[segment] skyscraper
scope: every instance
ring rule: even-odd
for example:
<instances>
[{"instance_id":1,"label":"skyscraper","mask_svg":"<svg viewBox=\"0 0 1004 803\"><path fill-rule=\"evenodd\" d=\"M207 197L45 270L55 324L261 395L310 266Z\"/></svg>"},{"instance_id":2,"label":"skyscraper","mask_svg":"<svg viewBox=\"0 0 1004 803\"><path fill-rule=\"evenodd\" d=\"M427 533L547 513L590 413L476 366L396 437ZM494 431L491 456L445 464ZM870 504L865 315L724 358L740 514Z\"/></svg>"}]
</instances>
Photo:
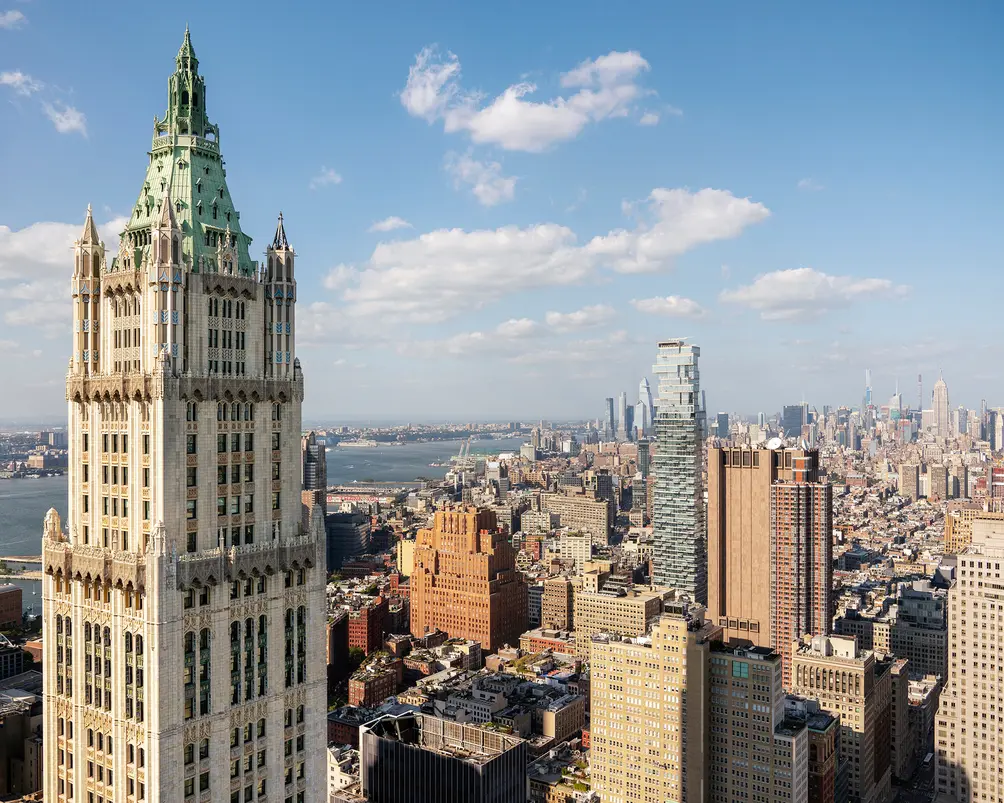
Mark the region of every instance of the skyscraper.
<instances>
[{"instance_id":1,"label":"skyscraper","mask_svg":"<svg viewBox=\"0 0 1004 803\"><path fill-rule=\"evenodd\" d=\"M42 544L44 568L45 800L71 800L263 799L321 801L326 786L324 640L319 637L325 621L322 515L316 507L305 517L300 496L300 434L303 379L294 345L295 257L280 221L263 266L253 261L226 183L217 127L206 117L206 87L187 31L169 82L167 113L156 121L145 181L110 265L90 214L73 252L73 350L67 380L70 437L68 532L53 509L47 514ZM291 750L289 725L300 732Z\"/></svg>"},{"instance_id":2,"label":"skyscraper","mask_svg":"<svg viewBox=\"0 0 1004 803\"><path fill-rule=\"evenodd\" d=\"M994 722L981 716L985 710L1000 712L1004 706L1004 674L997 656L1000 648L1000 605L1001 583L998 577L1004 558L1004 521L979 520L973 523L973 543L959 555L956 579L948 593L949 625L948 678L941 694L935 729L938 784L937 791L950 800L978 801L1001 801L1004 797L1004 778L999 774L1004 750L1004 737Z\"/></svg>"},{"instance_id":3,"label":"skyscraper","mask_svg":"<svg viewBox=\"0 0 1004 803\"><path fill-rule=\"evenodd\" d=\"M491 509L439 510L435 515L433 528L420 530L417 535L411 584L411 630L417 637L440 628L452 637L473 639L479 642L486 653L493 652L506 644L518 644L520 634L527 629L527 586L523 575L515 567L516 552L508 542L506 533L498 529L495 513Z\"/></svg>"},{"instance_id":4,"label":"skyscraper","mask_svg":"<svg viewBox=\"0 0 1004 803\"><path fill-rule=\"evenodd\" d=\"M951 434L950 423L950 413L948 387L941 375L933 387L933 402L932 407L934 415L934 423L935 433L938 438L947 438Z\"/></svg>"},{"instance_id":5,"label":"skyscraper","mask_svg":"<svg viewBox=\"0 0 1004 803\"><path fill-rule=\"evenodd\" d=\"M615 434L616 430L614 407L614 399L608 396L605 400L605 417L603 437L608 440L612 440Z\"/></svg>"},{"instance_id":6,"label":"skyscraper","mask_svg":"<svg viewBox=\"0 0 1004 803\"><path fill-rule=\"evenodd\" d=\"M872 406L872 395L871 376L870 369L865 369L865 391L863 400L863 404L866 409Z\"/></svg>"},{"instance_id":7,"label":"skyscraper","mask_svg":"<svg viewBox=\"0 0 1004 803\"><path fill-rule=\"evenodd\" d=\"M635 424L638 430L639 436L648 436L651 432L653 421L653 403L651 389L647 377L643 377L639 384L639 400L636 407L635 420Z\"/></svg>"},{"instance_id":8,"label":"skyscraper","mask_svg":"<svg viewBox=\"0 0 1004 803\"><path fill-rule=\"evenodd\" d=\"M618 398L617 440L622 441L628 440L630 435L627 428L627 393L622 391Z\"/></svg>"},{"instance_id":9,"label":"skyscraper","mask_svg":"<svg viewBox=\"0 0 1004 803\"><path fill-rule=\"evenodd\" d=\"M832 541L831 523L832 499L830 485L819 481L818 452L780 449L713 448L708 451L708 616L723 628L726 638L748 639L756 645L776 649L788 678L791 642L808 633L815 635L829 633Z\"/></svg>"},{"instance_id":10,"label":"skyscraper","mask_svg":"<svg viewBox=\"0 0 1004 803\"><path fill-rule=\"evenodd\" d=\"M796 405L784 405L782 415L782 427L785 436L789 438L800 439L802 434L802 428L807 422L808 406L804 403Z\"/></svg>"},{"instance_id":11,"label":"skyscraper","mask_svg":"<svg viewBox=\"0 0 1004 803\"><path fill-rule=\"evenodd\" d=\"M719 412L716 417L716 434L719 439L726 440L730 437L729 427L729 413Z\"/></svg>"},{"instance_id":12,"label":"skyscraper","mask_svg":"<svg viewBox=\"0 0 1004 803\"><path fill-rule=\"evenodd\" d=\"M849 785L850 799L862 803L882 803L890 798L892 767L892 662L869 650L860 650L854 637L834 636L817 636L797 644L793 650L793 680L790 690L798 695L816 700L824 709L840 714L841 734L839 749L841 762L850 761Z\"/></svg>"},{"instance_id":13,"label":"skyscraper","mask_svg":"<svg viewBox=\"0 0 1004 803\"><path fill-rule=\"evenodd\" d=\"M790 685L792 672L789 648L792 642L806 635L826 635L831 631L832 614L832 486L818 481L818 456L815 451L803 455L785 454L785 468L791 457L791 477L772 484L770 510L771 526L770 561L771 595L771 629L774 647L782 653L783 678L786 687Z\"/></svg>"},{"instance_id":14,"label":"skyscraper","mask_svg":"<svg viewBox=\"0 0 1004 803\"><path fill-rule=\"evenodd\" d=\"M327 508L326 504L327 490L326 449L324 441L319 441L315 432L311 431L308 435L302 437L301 442L302 466L302 488L305 494L304 504L318 504L326 514Z\"/></svg>"},{"instance_id":15,"label":"skyscraper","mask_svg":"<svg viewBox=\"0 0 1004 803\"><path fill-rule=\"evenodd\" d=\"M703 455L702 434L704 430L703 413L697 406L700 391L698 362L701 349L680 339L659 342L657 360L652 370L658 378L658 404L655 424L657 447L654 463L654 582L690 594L693 600L703 603L707 597L707 560L704 499L702 479Z\"/></svg>"}]
</instances>

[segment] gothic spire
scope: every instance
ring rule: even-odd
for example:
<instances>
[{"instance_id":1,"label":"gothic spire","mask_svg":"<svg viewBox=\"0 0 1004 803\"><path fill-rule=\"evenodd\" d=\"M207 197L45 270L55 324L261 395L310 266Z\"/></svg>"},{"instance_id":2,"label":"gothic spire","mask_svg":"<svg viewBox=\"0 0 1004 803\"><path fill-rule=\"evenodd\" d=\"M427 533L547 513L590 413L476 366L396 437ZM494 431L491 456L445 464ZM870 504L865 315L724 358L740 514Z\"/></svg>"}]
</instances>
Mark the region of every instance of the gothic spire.
<instances>
[{"instance_id":1,"label":"gothic spire","mask_svg":"<svg viewBox=\"0 0 1004 803\"><path fill-rule=\"evenodd\" d=\"M283 217L281 211L279 214L277 227L273 241L272 248L275 249L289 249L288 241L284 230Z\"/></svg>"},{"instance_id":2,"label":"gothic spire","mask_svg":"<svg viewBox=\"0 0 1004 803\"><path fill-rule=\"evenodd\" d=\"M83 234L81 239L81 243L97 245L100 241L92 215L92 209L90 204L88 204Z\"/></svg>"},{"instance_id":3,"label":"gothic spire","mask_svg":"<svg viewBox=\"0 0 1004 803\"><path fill-rule=\"evenodd\" d=\"M187 23L182 46L180 48L176 59L179 70L197 72L198 60L196 56L191 42L189 28Z\"/></svg>"},{"instance_id":4,"label":"gothic spire","mask_svg":"<svg viewBox=\"0 0 1004 803\"><path fill-rule=\"evenodd\" d=\"M173 206L170 197L170 184L165 185L162 197L158 224L161 228L172 229L178 228Z\"/></svg>"}]
</instances>

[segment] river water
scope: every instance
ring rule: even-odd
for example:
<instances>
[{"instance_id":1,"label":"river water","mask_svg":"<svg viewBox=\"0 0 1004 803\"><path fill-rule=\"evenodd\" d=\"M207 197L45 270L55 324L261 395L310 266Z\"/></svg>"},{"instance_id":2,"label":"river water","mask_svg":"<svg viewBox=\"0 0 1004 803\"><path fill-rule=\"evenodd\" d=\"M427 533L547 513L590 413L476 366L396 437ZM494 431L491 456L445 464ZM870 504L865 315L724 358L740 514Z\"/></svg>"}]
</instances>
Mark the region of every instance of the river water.
<instances>
[{"instance_id":1,"label":"river water","mask_svg":"<svg viewBox=\"0 0 1004 803\"><path fill-rule=\"evenodd\" d=\"M459 452L461 441L439 441L370 447L334 447L327 450L328 485L345 485L365 481L410 483L420 477L442 478L449 469L449 458ZM55 507L62 518L66 519L68 478L62 476L34 479L0 479L0 557L12 555L40 555L43 519L50 507ZM526 439L521 437L472 442L471 454L496 454L500 452L517 452ZM40 610L41 590L40 583L28 581L12 581L0 579L0 583L13 582L23 588L23 602L26 610L34 603L36 613ZM430 466L429 463L445 463L445 466Z\"/></svg>"}]
</instances>

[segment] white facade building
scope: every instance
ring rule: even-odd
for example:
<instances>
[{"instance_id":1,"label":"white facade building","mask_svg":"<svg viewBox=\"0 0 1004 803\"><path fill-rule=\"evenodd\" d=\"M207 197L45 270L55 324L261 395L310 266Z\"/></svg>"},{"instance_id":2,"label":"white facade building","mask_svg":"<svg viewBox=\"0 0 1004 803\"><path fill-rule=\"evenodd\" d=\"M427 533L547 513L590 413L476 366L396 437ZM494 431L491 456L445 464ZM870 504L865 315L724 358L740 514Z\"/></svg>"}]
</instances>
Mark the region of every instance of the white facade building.
<instances>
[{"instance_id":1,"label":"white facade building","mask_svg":"<svg viewBox=\"0 0 1004 803\"><path fill-rule=\"evenodd\" d=\"M67 380L70 461L67 527L51 509L43 533L45 801L271 801L320 803L326 792L324 605L323 525L319 509L303 510L300 491L302 374L295 353L295 258L280 221L263 266L253 262L226 184L217 128L205 117L206 90L187 32L169 83L168 113L155 126L145 183L110 261L88 209L84 232L73 248L73 349Z\"/></svg>"}]
</instances>

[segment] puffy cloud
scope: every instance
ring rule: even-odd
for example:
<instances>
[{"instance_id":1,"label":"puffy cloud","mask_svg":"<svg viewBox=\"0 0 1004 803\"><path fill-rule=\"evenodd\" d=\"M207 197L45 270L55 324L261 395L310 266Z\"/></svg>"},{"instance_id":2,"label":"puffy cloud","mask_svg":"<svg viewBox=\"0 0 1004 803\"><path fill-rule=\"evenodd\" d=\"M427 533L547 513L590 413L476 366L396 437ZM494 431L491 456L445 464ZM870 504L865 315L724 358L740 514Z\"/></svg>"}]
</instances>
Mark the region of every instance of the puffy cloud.
<instances>
[{"instance_id":1,"label":"puffy cloud","mask_svg":"<svg viewBox=\"0 0 1004 803\"><path fill-rule=\"evenodd\" d=\"M331 290L338 290L347 286L358 279L358 271L353 267L343 264L339 264L328 272L322 281L325 288Z\"/></svg>"},{"instance_id":2,"label":"puffy cloud","mask_svg":"<svg viewBox=\"0 0 1004 803\"><path fill-rule=\"evenodd\" d=\"M24 96L29 96L45 87L43 83L24 73L19 70L11 71L0 72L0 86L6 86L11 87L16 94Z\"/></svg>"},{"instance_id":3,"label":"puffy cloud","mask_svg":"<svg viewBox=\"0 0 1004 803\"><path fill-rule=\"evenodd\" d=\"M402 104L411 115L422 118L431 123L444 113L447 107L459 94L458 80L460 75L460 66L458 58L453 53L447 53L444 61L435 46L426 46L416 57L415 64L410 67L407 83L399 96Z\"/></svg>"},{"instance_id":4,"label":"puffy cloud","mask_svg":"<svg viewBox=\"0 0 1004 803\"><path fill-rule=\"evenodd\" d=\"M368 232L372 233L379 232L388 232L403 228L413 228L412 224L402 218L395 216L391 216L376 222L369 227Z\"/></svg>"},{"instance_id":5,"label":"puffy cloud","mask_svg":"<svg viewBox=\"0 0 1004 803\"><path fill-rule=\"evenodd\" d=\"M49 222L38 222L16 231L0 224L0 281L7 279L23 279L43 275L51 277L64 276L69 282L73 266L71 248L83 231L83 222L76 224ZM114 252L117 247L118 235L129 221L121 216L98 226L99 235L105 242L110 252Z\"/></svg>"},{"instance_id":6,"label":"puffy cloud","mask_svg":"<svg viewBox=\"0 0 1004 803\"><path fill-rule=\"evenodd\" d=\"M687 190L658 188L649 193L647 210L652 222L643 222L633 230L618 230L594 238L587 246L587 250L612 264L615 270L624 273L646 273L664 269L672 259L699 245L719 240L735 238L748 226L765 220L771 214L765 205L746 198L737 198L730 191L706 188L695 193Z\"/></svg>"},{"instance_id":7,"label":"puffy cloud","mask_svg":"<svg viewBox=\"0 0 1004 803\"><path fill-rule=\"evenodd\" d=\"M443 229L430 232L413 239L378 244L364 270L360 270L355 286L346 289L343 295L354 315L391 315L424 322L440 321L516 291L538 287L574 284L585 280L594 273L592 264L576 246L574 233L568 228L548 223L522 228L511 226L490 230Z\"/></svg>"},{"instance_id":8,"label":"puffy cloud","mask_svg":"<svg viewBox=\"0 0 1004 803\"><path fill-rule=\"evenodd\" d=\"M464 91L459 82L461 70L458 58L450 52L444 58L435 48L427 47L417 55L399 99L409 113L430 123L442 120L446 133L465 132L474 142L496 144L507 150L539 152L556 143L574 138L590 123L627 115L644 91L638 83L639 74L650 69L647 61L637 52L613 52L585 62L562 76L561 83L564 88L579 90L566 97L560 96L541 102L527 99L538 89L535 84L527 82L514 83L484 106L479 95Z\"/></svg>"},{"instance_id":9,"label":"puffy cloud","mask_svg":"<svg viewBox=\"0 0 1004 803\"><path fill-rule=\"evenodd\" d=\"M490 331L461 332L443 339L417 340L403 340L398 346L398 353L427 359L445 355L460 357L492 355L503 357L521 353L525 348L525 340L539 334L541 328L539 323L527 318L505 320Z\"/></svg>"},{"instance_id":10,"label":"puffy cloud","mask_svg":"<svg viewBox=\"0 0 1004 803\"><path fill-rule=\"evenodd\" d=\"M78 133L86 137L87 133L86 124L86 117L84 113L73 107L60 102L54 104L46 102L41 105L45 113L59 133Z\"/></svg>"},{"instance_id":11,"label":"puffy cloud","mask_svg":"<svg viewBox=\"0 0 1004 803\"><path fill-rule=\"evenodd\" d=\"M671 296L642 299L632 299L631 304L640 312L649 314L689 318L697 318L705 316L705 311L696 301L684 297L671 295Z\"/></svg>"},{"instance_id":12,"label":"puffy cloud","mask_svg":"<svg viewBox=\"0 0 1004 803\"><path fill-rule=\"evenodd\" d=\"M7 10L0 13L0 29L5 29L10 30L20 27L26 20L25 14L18 10Z\"/></svg>"},{"instance_id":13,"label":"puffy cloud","mask_svg":"<svg viewBox=\"0 0 1004 803\"><path fill-rule=\"evenodd\" d=\"M772 272L758 276L752 284L721 292L720 297L721 302L737 304L758 311L763 320L791 320L817 316L831 310L847 307L859 300L902 297L910 290L907 286L895 284L887 279L834 276L809 268L799 268Z\"/></svg>"},{"instance_id":14,"label":"puffy cloud","mask_svg":"<svg viewBox=\"0 0 1004 803\"><path fill-rule=\"evenodd\" d=\"M69 283L73 268L72 246L83 230L82 224L39 222L15 231L0 225L0 300L3 306L3 321L8 325L40 328L47 337L68 333L70 325ZM106 242L109 252L114 253L118 235L127 223L127 218L116 218L98 226L99 236Z\"/></svg>"},{"instance_id":15,"label":"puffy cloud","mask_svg":"<svg viewBox=\"0 0 1004 803\"><path fill-rule=\"evenodd\" d=\"M653 126L657 125L660 119L659 114L652 112L645 112L639 120L639 124L645 126Z\"/></svg>"},{"instance_id":16,"label":"puffy cloud","mask_svg":"<svg viewBox=\"0 0 1004 803\"><path fill-rule=\"evenodd\" d=\"M497 162L484 162L476 160L468 153L461 155L452 152L446 155L445 164L446 170L453 179L455 187L459 188L463 185L470 185L475 196L482 205L490 207L513 199L517 177L503 177L501 164Z\"/></svg>"},{"instance_id":17,"label":"puffy cloud","mask_svg":"<svg viewBox=\"0 0 1004 803\"><path fill-rule=\"evenodd\" d=\"M546 324L559 332L567 332L596 327L609 322L615 315L615 310L609 306L600 304L586 307L569 313L548 311L545 317Z\"/></svg>"},{"instance_id":18,"label":"puffy cloud","mask_svg":"<svg viewBox=\"0 0 1004 803\"><path fill-rule=\"evenodd\" d=\"M574 285L596 280L603 266L622 272L654 271L670 267L672 258L700 244L737 236L746 225L770 215L765 206L718 189L698 191L657 189L652 192L649 205L656 222L643 223L633 230L616 230L580 246L572 229L549 222L522 227L508 226L493 230L439 229L414 238L378 244L369 260L357 269L341 268L325 282L330 289L341 289L350 315L391 317L413 321L437 322L474 309L513 293L542 287Z\"/></svg>"},{"instance_id":19,"label":"puffy cloud","mask_svg":"<svg viewBox=\"0 0 1004 803\"><path fill-rule=\"evenodd\" d=\"M320 172L309 181L309 189L314 190L328 186L340 184L342 181L342 177L338 172L333 169L322 166Z\"/></svg>"}]
</instances>

